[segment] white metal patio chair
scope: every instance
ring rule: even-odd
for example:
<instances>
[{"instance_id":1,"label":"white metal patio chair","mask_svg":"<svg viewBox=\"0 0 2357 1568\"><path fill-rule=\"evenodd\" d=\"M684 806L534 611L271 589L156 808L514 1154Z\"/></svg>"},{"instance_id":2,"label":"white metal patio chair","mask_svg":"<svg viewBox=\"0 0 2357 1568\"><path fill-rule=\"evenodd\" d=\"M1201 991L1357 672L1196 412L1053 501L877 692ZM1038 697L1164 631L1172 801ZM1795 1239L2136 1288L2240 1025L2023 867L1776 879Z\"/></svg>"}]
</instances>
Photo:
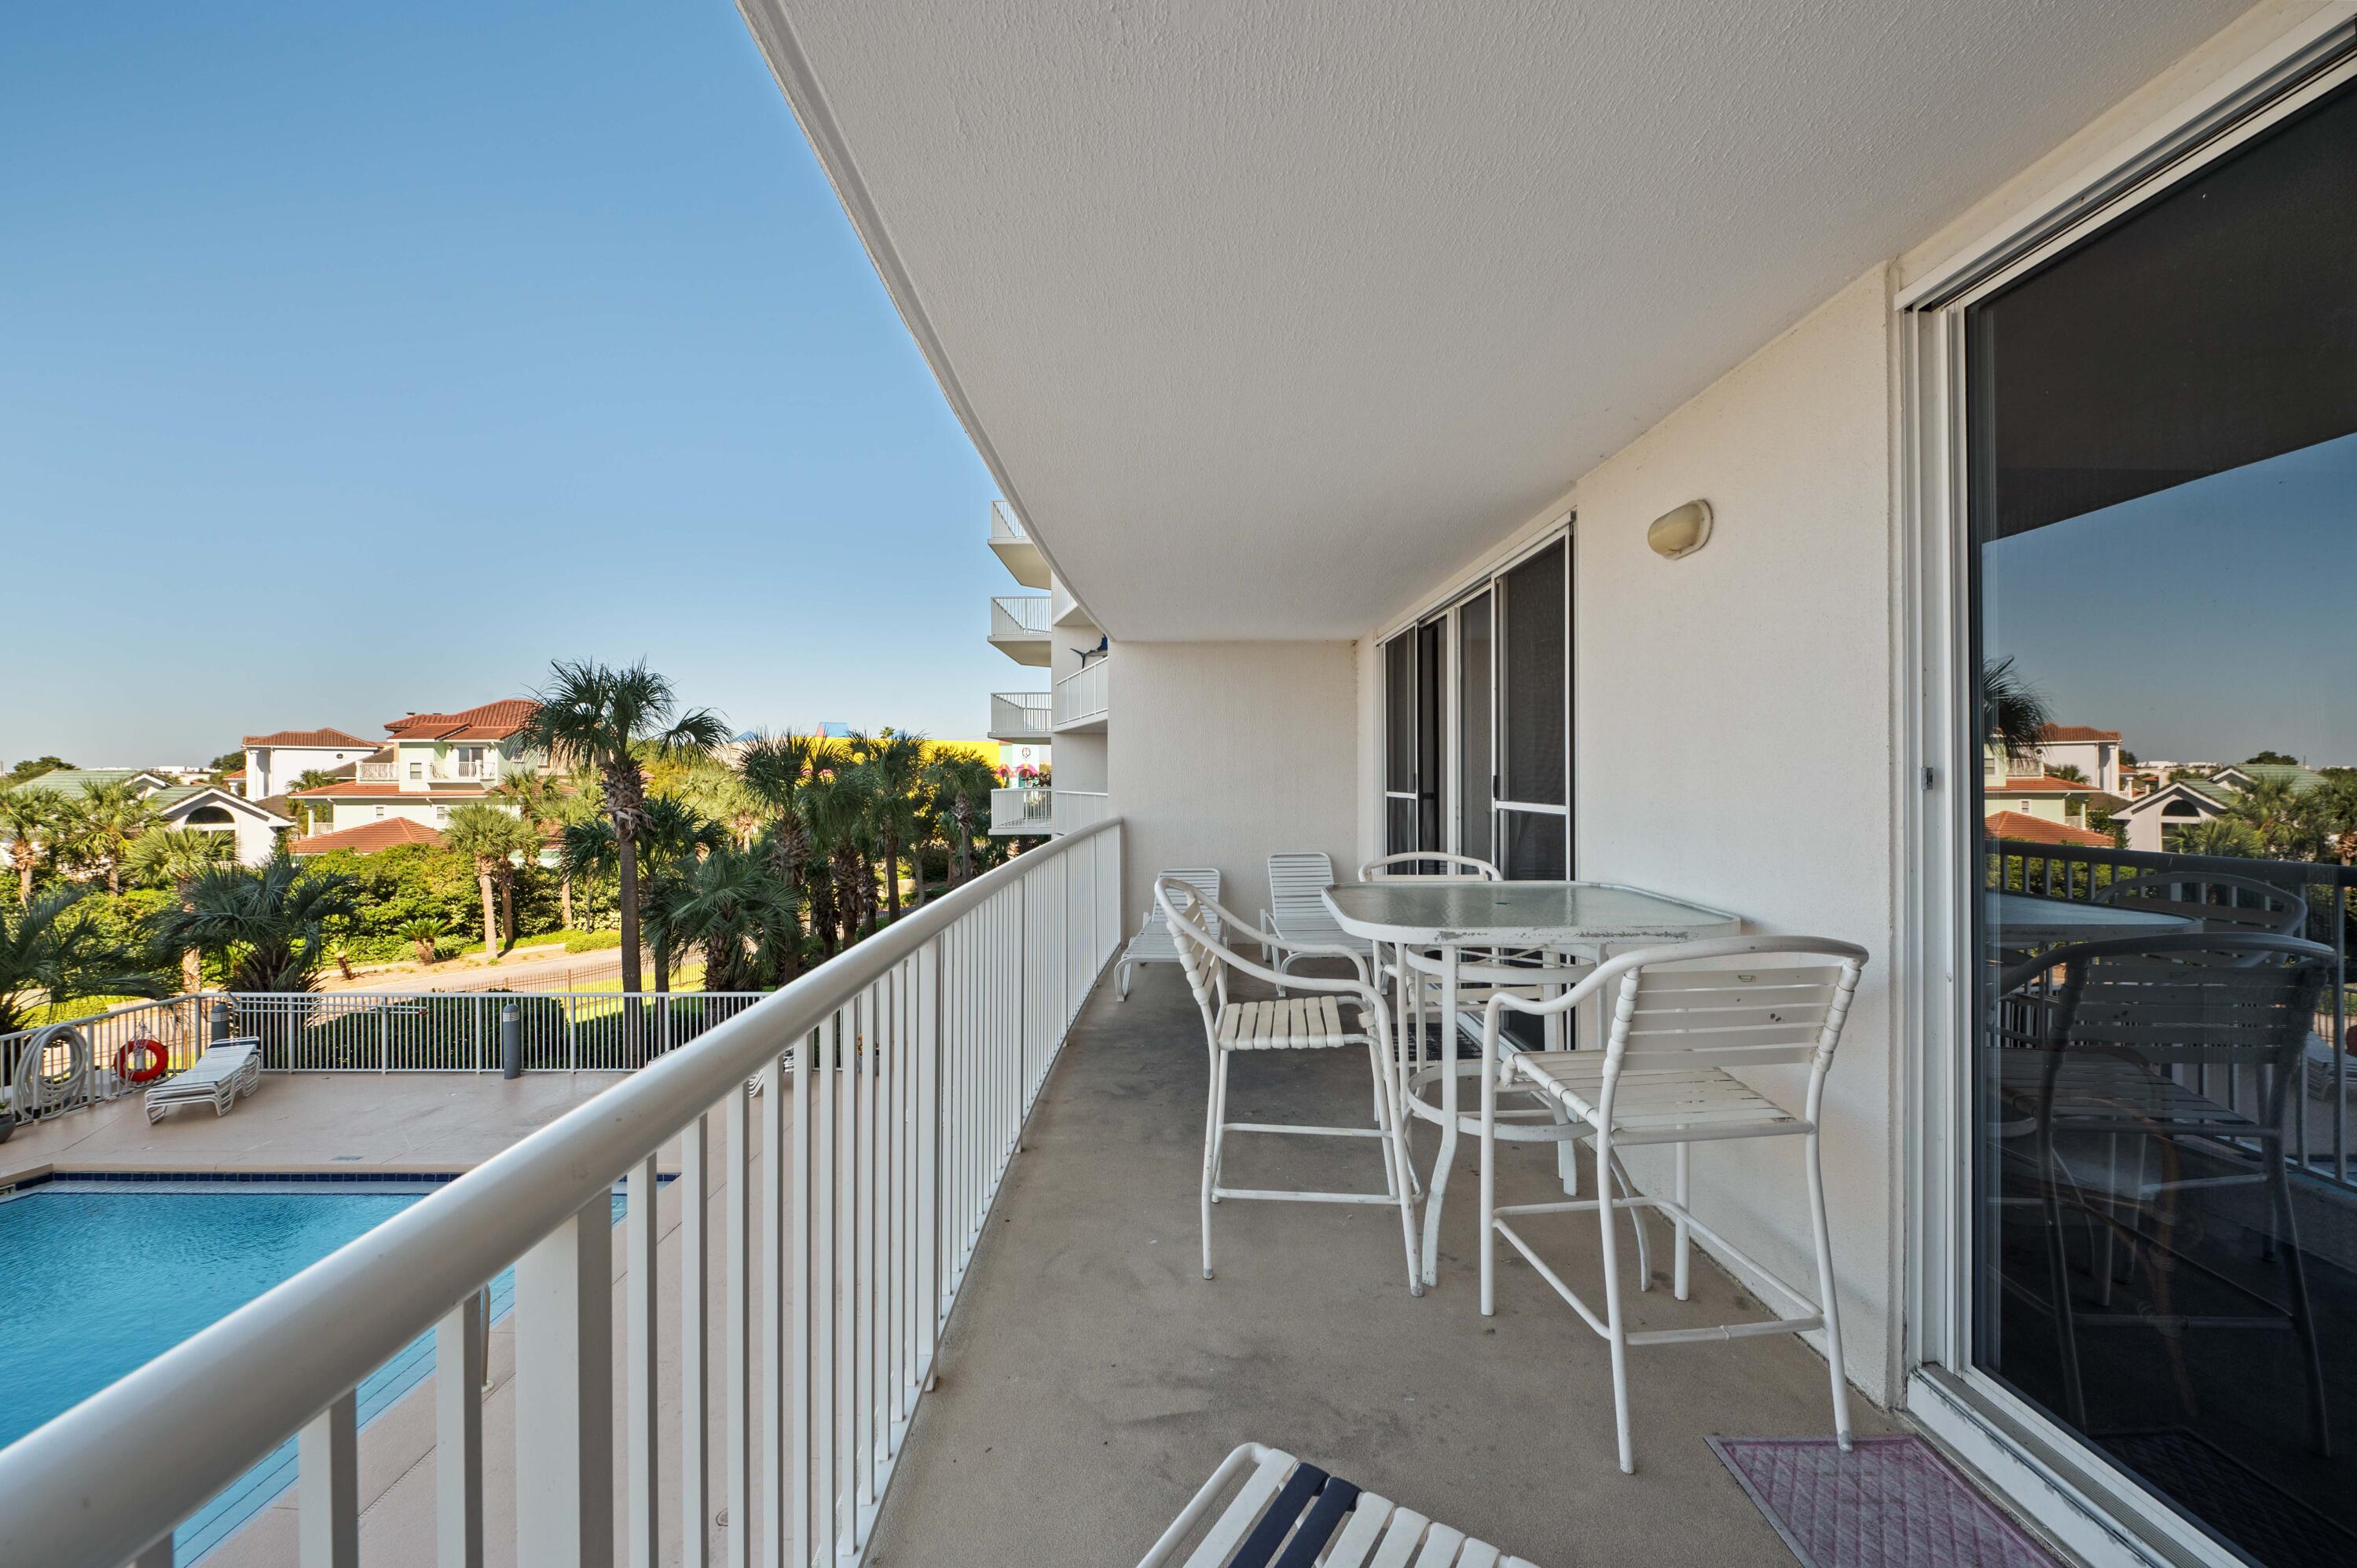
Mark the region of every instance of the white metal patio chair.
<instances>
[{"instance_id":1,"label":"white metal patio chair","mask_svg":"<svg viewBox=\"0 0 2357 1568\"><path fill-rule=\"evenodd\" d=\"M1318 1564L1325 1568L1525 1568L1534 1565L1336 1477L1282 1450L1249 1442L1232 1451L1140 1563L1141 1568L1269 1568L1273 1564ZM1203 1531L1192 1552L1182 1559L1178 1554L1200 1529Z\"/></svg>"},{"instance_id":2,"label":"white metal patio chair","mask_svg":"<svg viewBox=\"0 0 2357 1568\"><path fill-rule=\"evenodd\" d=\"M1322 852L1271 854L1266 860L1272 902L1261 912L1260 928L1276 933L1281 942L1264 947L1264 956L1275 959L1277 995L1286 996L1291 963L1302 956L1334 956L1312 951L1318 949L1340 949L1361 955L1368 950L1341 929L1321 897L1336 882L1330 857ZM1279 956L1278 947L1293 950Z\"/></svg>"},{"instance_id":3,"label":"white metal patio chair","mask_svg":"<svg viewBox=\"0 0 2357 1568\"><path fill-rule=\"evenodd\" d=\"M1131 971L1134 965L1160 962L1177 964L1180 961L1178 948L1158 909L1149 907L1137 933L1125 947L1116 969L1117 999L1125 1001L1130 986ZM1222 929L1219 915L1215 911L1222 888L1222 874L1215 868L1180 868L1163 871L1158 875L1188 884L1211 901L1214 909L1206 911L1207 930L1215 940L1221 937Z\"/></svg>"},{"instance_id":4,"label":"white metal patio chair","mask_svg":"<svg viewBox=\"0 0 2357 1568\"><path fill-rule=\"evenodd\" d=\"M1484 1012L1480 1187L1480 1305L1492 1314L1495 1239L1502 1235L1597 1333L1609 1342L1620 1468L1633 1473L1626 1362L1629 1346L1698 1342L1824 1329L1838 1444L1847 1450L1851 1433L1819 1147L1824 1086L1867 953L1851 943L1809 937L1761 935L1643 949L1609 959L1563 995L1534 1003L1511 992L1493 996ZM1813 1301L1694 1217L1687 1206L1691 1144L1774 1136L1800 1136L1816 1262L1817 1298ZM1674 1144L1673 1197L1641 1196L1501 1206L1495 1202L1497 1096L1515 1088L1547 1095L1592 1133L1599 1195L1610 1194L1610 1164L1620 1147ZM1612 1208L1653 1208L1670 1216L1674 1230L1674 1294L1688 1298L1690 1239L1697 1234L1760 1278L1796 1316L1759 1322L1630 1333L1624 1324ZM1605 1300L1602 1316L1580 1298L1508 1222L1508 1217L1576 1210L1598 1212ZM1602 1051L1500 1051L1501 1014L1565 1012L1592 996L1609 997L1610 1023ZM1727 1070L1793 1064L1809 1067L1803 1111L1796 1115ZM1837 961L1810 965L1777 961L1808 956Z\"/></svg>"},{"instance_id":5,"label":"white metal patio chair","mask_svg":"<svg viewBox=\"0 0 2357 1568\"><path fill-rule=\"evenodd\" d=\"M205 1103L212 1106L218 1117L227 1115L240 1095L252 1095L261 1082L261 1043L258 1037L240 1037L214 1041L190 1068L149 1088L145 1098L145 1110L152 1125L178 1105Z\"/></svg>"},{"instance_id":6,"label":"white metal patio chair","mask_svg":"<svg viewBox=\"0 0 2357 1568\"><path fill-rule=\"evenodd\" d=\"M1200 1200L1202 1273L1212 1279L1211 1208L1223 1198L1397 1206L1411 1293L1421 1295L1413 1214L1413 1182L1390 1070L1389 1026L1381 997L1370 983L1366 956L1351 949L1291 943L1274 932L1255 930L1185 883L1164 875L1154 886L1203 1019L1211 1061ZM1366 1048L1374 1092L1373 1128L1233 1122L1227 1120L1229 1062L1240 1051L1333 1049L1352 1046ZM1226 1133L1377 1139L1382 1152L1385 1190L1381 1194L1281 1189L1227 1188L1219 1184ZM1309 995L1240 1002L1230 998L1229 971L1275 983L1280 972L1245 959L1209 933L1207 917L1223 916L1231 929L1244 928L1254 940L1299 955L1335 958L1352 964L1353 978L1298 977L1295 983ZM1342 1015L1342 1003L1354 1004L1360 1015L1354 1028Z\"/></svg>"}]
</instances>

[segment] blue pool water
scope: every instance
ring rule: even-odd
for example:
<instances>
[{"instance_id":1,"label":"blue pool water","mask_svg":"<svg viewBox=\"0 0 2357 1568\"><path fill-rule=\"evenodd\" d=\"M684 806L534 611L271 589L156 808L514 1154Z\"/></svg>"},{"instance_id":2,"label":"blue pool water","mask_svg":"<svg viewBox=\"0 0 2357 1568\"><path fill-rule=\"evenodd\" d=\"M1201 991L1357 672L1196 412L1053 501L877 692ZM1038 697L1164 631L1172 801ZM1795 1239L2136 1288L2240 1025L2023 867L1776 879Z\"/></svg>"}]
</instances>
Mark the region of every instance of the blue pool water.
<instances>
[{"instance_id":1,"label":"blue pool water","mask_svg":"<svg viewBox=\"0 0 2357 1568\"><path fill-rule=\"evenodd\" d=\"M13 1441L436 1190L430 1182L120 1182L55 1180L0 1202L0 1446ZM296 1444L291 1438L175 1531L177 1560L192 1563L283 1492L296 1478ZM423 1380L433 1368L432 1335L423 1335L359 1387L359 1420L364 1424ZM512 1303L511 1274L503 1273L493 1284L491 1308L497 1317Z\"/></svg>"}]
</instances>

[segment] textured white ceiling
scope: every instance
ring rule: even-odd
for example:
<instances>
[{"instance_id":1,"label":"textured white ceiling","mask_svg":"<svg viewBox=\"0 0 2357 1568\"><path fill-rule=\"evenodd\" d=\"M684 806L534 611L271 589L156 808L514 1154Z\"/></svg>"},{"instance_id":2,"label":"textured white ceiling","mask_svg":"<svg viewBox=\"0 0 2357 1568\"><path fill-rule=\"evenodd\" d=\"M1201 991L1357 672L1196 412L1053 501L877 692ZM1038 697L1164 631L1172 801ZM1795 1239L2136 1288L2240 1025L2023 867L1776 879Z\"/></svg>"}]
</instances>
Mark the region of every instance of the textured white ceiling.
<instances>
[{"instance_id":1,"label":"textured white ceiling","mask_svg":"<svg viewBox=\"0 0 2357 1568\"><path fill-rule=\"evenodd\" d=\"M2232 20L2235 0L1040 0L945 6L937 0L745 0L747 13L943 384L1064 575L1116 638L1178 639L1353 636L1506 530L1857 274L1916 241Z\"/></svg>"}]
</instances>

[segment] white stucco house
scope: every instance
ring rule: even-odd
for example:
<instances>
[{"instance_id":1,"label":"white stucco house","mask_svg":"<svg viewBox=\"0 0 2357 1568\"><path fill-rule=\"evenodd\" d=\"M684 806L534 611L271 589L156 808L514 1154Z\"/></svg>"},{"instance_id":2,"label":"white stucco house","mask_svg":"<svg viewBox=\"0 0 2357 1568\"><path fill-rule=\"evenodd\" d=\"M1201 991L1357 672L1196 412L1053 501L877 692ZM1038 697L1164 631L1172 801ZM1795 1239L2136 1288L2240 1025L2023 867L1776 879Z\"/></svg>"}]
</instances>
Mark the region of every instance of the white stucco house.
<instances>
[{"instance_id":1,"label":"white stucco house","mask_svg":"<svg viewBox=\"0 0 2357 1568\"><path fill-rule=\"evenodd\" d=\"M295 825L289 818L257 800L246 799L214 786L180 784L160 770L127 768L59 770L40 776L17 788L71 799L97 782L128 782L167 828L195 830L229 836L235 843L238 861L256 865L271 858L282 832Z\"/></svg>"},{"instance_id":2,"label":"white stucco house","mask_svg":"<svg viewBox=\"0 0 2357 1568\"><path fill-rule=\"evenodd\" d=\"M545 756L524 746L518 736L535 708L529 700L509 698L451 713L411 713L385 725L386 740L367 749L352 766L354 777L312 789L295 791L289 798L314 810L312 838L391 821L404 821L438 832L457 806L492 798L501 780L544 769Z\"/></svg>"},{"instance_id":3,"label":"white stucco house","mask_svg":"<svg viewBox=\"0 0 2357 1568\"><path fill-rule=\"evenodd\" d=\"M307 772L328 772L362 759L376 749L374 743L330 726L312 729L289 729L242 737L244 751L243 794L256 800L285 793Z\"/></svg>"}]
</instances>

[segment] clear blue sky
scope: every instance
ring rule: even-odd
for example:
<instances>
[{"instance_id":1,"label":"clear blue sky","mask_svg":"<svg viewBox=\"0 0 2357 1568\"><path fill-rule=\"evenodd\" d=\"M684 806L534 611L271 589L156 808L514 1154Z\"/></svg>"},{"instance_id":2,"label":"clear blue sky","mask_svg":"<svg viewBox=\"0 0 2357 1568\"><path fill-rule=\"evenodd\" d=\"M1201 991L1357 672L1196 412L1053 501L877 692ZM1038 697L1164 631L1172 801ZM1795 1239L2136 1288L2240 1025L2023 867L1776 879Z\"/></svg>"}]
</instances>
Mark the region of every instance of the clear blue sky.
<instances>
[{"instance_id":1,"label":"clear blue sky","mask_svg":"<svg viewBox=\"0 0 2357 1568\"><path fill-rule=\"evenodd\" d=\"M2269 748L2319 766L2357 764L2357 629L2352 631L2352 594L2357 594L2357 435L2321 443L2004 540L1987 550L1983 587L1990 656L2012 655L2060 722L2122 731L2124 746L2143 757L2183 761L2238 761Z\"/></svg>"},{"instance_id":2,"label":"clear blue sky","mask_svg":"<svg viewBox=\"0 0 2357 1568\"><path fill-rule=\"evenodd\" d=\"M1039 683L985 644L987 593L1015 591L983 544L993 487L894 311L739 18L726 0L651 4L27 4L0 8L0 763L52 751L82 764L205 759L249 731L333 724L370 736L404 710L463 706L528 690L555 657L649 660L740 728L837 719L978 736L991 691Z\"/></svg>"}]
</instances>

